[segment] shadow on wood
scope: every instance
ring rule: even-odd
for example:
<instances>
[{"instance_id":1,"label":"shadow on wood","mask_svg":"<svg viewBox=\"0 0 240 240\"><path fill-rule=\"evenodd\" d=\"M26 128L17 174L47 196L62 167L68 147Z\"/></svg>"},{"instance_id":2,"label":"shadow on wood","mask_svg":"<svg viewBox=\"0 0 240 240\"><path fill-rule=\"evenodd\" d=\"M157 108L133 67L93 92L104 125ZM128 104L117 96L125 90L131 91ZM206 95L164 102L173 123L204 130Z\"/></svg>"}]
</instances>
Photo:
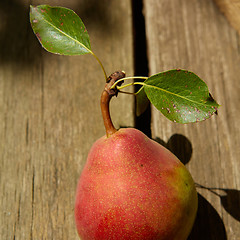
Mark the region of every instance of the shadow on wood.
<instances>
[{"instance_id":1,"label":"shadow on wood","mask_svg":"<svg viewBox=\"0 0 240 240\"><path fill-rule=\"evenodd\" d=\"M223 240L227 240L227 237L225 227L223 222L221 218L215 209L204 197L199 194L198 195L198 210L196 219L191 233L188 239L189 240L207 240L214 239Z\"/></svg>"},{"instance_id":2,"label":"shadow on wood","mask_svg":"<svg viewBox=\"0 0 240 240\"><path fill-rule=\"evenodd\" d=\"M40 59L38 57L40 54L41 48L33 37L32 32L30 28L29 17L29 7L27 7L15 0L4 0L0 2L0 22L1 20L0 29L0 47L1 45L0 54L0 64L16 63L18 65L24 66L28 68L35 62ZM34 39L35 45L32 44L32 39ZM30 46L35 46L32 50Z\"/></svg>"},{"instance_id":3,"label":"shadow on wood","mask_svg":"<svg viewBox=\"0 0 240 240\"><path fill-rule=\"evenodd\" d=\"M100 30L107 38L107 33L111 32L118 28L119 27L117 21L116 24L118 25L113 26L111 22L110 20L109 22L109 14L106 12L107 6L111 4L111 2L107 1L101 1L90 0L86 1L79 1L79 6L75 9L74 10L83 21L86 26L88 30L92 28ZM116 33L117 35L117 30Z\"/></svg>"},{"instance_id":4,"label":"shadow on wood","mask_svg":"<svg viewBox=\"0 0 240 240\"><path fill-rule=\"evenodd\" d=\"M235 189L217 188L212 188L203 186L199 184L195 184L197 185L197 187L209 190L211 192L219 197L220 197L221 203L224 208L232 217L238 221L240 221L240 208L239 210L240 204L240 191ZM220 192L220 193L217 192L221 191Z\"/></svg>"},{"instance_id":5,"label":"shadow on wood","mask_svg":"<svg viewBox=\"0 0 240 240\"><path fill-rule=\"evenodd\" d=\"M0 0L0 47L1 45L0 54L0 64L7 64L10 62L22 67L27 68L37 63L41 62L42 54L43 51L41 46L36 39L31 28L29 16L30 5L24 4L16 0ZM111 21L109 21L106 11L106 7L110 3L106 1L97 2L92 0L79 2L77 7L73 9L84 21L88 30L93 29L93 33L97 30L101 32L101 34L108 38L110 34L114 34L114 30L118 34L116 30L120 27L118 22L114 23L114 27Z\"/></svg>"},{"instance_id":6,"label":"shadow on wood","mask_svg":"<svg viewBox=\"0 0 240 240\"><path fill-rule=\"evenodd\" d=\"M180 134L175 134L171 136L167 143L166 143L162 140L159 138L153 139L168 149L175 155L177 156L180 161L184 164L186 164L190 161L192 154L192 145L190 141L184 136Z\"/></svg>"}]
</instances>

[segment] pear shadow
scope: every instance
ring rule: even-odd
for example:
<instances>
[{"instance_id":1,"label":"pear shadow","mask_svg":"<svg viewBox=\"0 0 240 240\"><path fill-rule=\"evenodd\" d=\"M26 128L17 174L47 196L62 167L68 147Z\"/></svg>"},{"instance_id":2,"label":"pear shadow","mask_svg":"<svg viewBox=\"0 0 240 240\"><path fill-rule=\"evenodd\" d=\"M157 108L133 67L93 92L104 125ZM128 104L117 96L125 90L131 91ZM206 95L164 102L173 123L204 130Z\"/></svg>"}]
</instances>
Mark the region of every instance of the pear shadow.
<instances>
[{"instance_id":1,"label":"pear shadow","mask_svg":"<svg viewBox=\"0 0 240 240\"><path fill-rule=\"evenodd\" d=\"M215 209L202 195L198 194L198 210L194 225L190 234L188 238L188 240L210 240L214 239L221 240L227 240L227 237L225 227L223 222L221 218Z\"/></svg>"}]
</instances>

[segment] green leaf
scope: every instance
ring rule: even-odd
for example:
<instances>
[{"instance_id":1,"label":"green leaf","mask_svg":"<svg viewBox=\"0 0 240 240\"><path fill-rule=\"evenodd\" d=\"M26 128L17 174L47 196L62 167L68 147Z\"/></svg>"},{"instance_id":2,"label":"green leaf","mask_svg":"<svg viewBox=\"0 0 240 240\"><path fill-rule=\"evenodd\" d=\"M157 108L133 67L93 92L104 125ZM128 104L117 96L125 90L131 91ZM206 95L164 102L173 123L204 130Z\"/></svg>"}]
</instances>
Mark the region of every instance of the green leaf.
<instances>
[{"instance_id":1,"label":"green leaf","mask_svg":"<svg viewBox=\"0 0 240 240\"><path fill-rule=\"evenodd\" d=\"M68 55L81 55L89 53L92 53L90 43L89 36L85 27L83 23L76 13L69 9L61 7L52 7L45 5L40 5L35 7L30 6L30 21L34 32L40 42L45 49L50 52L59 54Z\"/></svg>"},{"instance_id":2,"label":"green leaf","mask_svg":"<svg viewBox=\"0 0 240 240\"><path fill-rule=\"evenodd\" d=\"M201 121L206 119L210 117L214 112L215 114L219 106L215 100L211 96L208 90L207 86L198 76L193 73L189 71L183 70L171 70L169 71L163 72L152 76L145 80L144 85L144 89L147 96L152 104L163 114L169 119L175 122L181 123L185 123Z\"/></svg>"},{"instance_id":3,"label":"green leaf","mask_svg":"<svg viewBox=\"0 0 240 240\"><path fill-rule=\"evenodd\" d=\"M139 116L146 110L149 104L149 99L148 99L144 90L144 89L143 85L138 92L136 94L136 115Z\"/></svg>"}]
</instances>

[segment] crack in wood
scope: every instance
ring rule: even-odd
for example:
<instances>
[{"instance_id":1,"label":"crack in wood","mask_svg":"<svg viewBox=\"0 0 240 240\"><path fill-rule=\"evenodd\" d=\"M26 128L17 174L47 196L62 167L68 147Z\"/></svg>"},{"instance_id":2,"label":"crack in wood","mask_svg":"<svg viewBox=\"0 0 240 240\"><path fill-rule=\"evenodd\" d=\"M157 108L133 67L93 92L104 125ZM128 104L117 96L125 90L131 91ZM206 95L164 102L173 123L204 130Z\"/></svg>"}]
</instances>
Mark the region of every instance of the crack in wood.
<instances>
[{"instance_id":1,"label":"crack in wood","mask_svg":"<svg viewBox=\"0 0 240 240\"><path fill-rule=\"evenodd\" d=\"M144 8L142 0L136 1L132 1L133 22L133 26L134 48L134 67L135 75L138 76L148 76L149 71L148 68L148 62L146 38L145 23L145 18L143 12L143 8ZM135 117L135 127L145 133L148 137L151 137L151 130L150 126L151 120L151 114L150 105L145 112L141 115L139 117ZM136 100L135 102L135 110L136 108ZM136 89L136 93L138 89Z\"/></svg>"},{"instance_id":2,"label":"crack in wood","mask_svg":"<svg viewBox=\"0 0 240 240\"><path fill-rule=\"evenodd\" d=\"M26 145L28 145L29 141L29 120L27 117L26 126L26 139L25 137L26 141Z\"/></svg>"},{"instance_id":3,"label":"crack in wood","mask_svg":"<svg viewBox=\"0 0 240 240\"><path fill-rule=\"evenodd\" d=\"M32 208L32 213L31 224L30 235L30 239L32 240L33 238L33 230L34 214L34 207L35 191L35 168L33 167L32 182L32 204L31 202Z\"/></svg>"}]
</instances>

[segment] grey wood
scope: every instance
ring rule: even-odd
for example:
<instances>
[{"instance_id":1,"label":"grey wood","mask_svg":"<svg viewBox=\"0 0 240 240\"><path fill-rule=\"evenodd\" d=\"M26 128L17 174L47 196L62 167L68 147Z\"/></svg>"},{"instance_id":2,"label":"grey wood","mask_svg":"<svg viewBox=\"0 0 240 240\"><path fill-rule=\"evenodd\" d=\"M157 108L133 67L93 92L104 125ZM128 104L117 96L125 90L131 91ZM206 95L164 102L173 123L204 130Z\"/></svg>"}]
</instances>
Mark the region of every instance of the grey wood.
<instances>
[{"instance_id":1,"label":"grey wood","mask_svg":"<svg viewBox=\"0 0 240 240\"><path fill-rule=\"evenodd\" d=\"M197 220L192 233L189 239L214 239L223 240L227 239L236 240L240 238L240 179L239 175L240 165L239 157L240 153L239 110L239 83L240 67L239 34L232 28L216 6L213 1L205 0L194 0L190 1L178 0L165 0L159 1L145 0L145 16L150 74L176 68L188 69L199 75L208 85L211 93L221 106L218 112L218 116L214 116L210 119L200 123L183 125L173 123L166 119L153 106L152 111L152 126L153 138L163 142L185 162L198 186L199 198L199 208Z\"/></svg>"},{"instance_id":2,"label":"grey wood","mask_svg":"<svg viewBox=\"0 0 240 240\"><path fill-rule=\"evenodd\" d=\"M132 34L131 2L127 0L121 1L80 1L76 0L58 1L12 1L3 0L0 4L0 150L1 157L0 162L0 238L21 240L34 239L78 239L74 221L74 206L76 185L89 150L94 141L105 134L103 123L100 111L100 96L105 84L105 79L100 67L91 55L70 57L54 55L49 53L42 49L30 27L28 12L30 4L42 4L59 5L71 8L83 19L89 33L93 51L102 61L108 74L119 69L124 69L129 75L133 75L133 57ZM112 108L112 117L117 126L134 125L133 109L134 99L128 96L119 96L119 99L113 101Z\"/></svg>"}]
</instances>

